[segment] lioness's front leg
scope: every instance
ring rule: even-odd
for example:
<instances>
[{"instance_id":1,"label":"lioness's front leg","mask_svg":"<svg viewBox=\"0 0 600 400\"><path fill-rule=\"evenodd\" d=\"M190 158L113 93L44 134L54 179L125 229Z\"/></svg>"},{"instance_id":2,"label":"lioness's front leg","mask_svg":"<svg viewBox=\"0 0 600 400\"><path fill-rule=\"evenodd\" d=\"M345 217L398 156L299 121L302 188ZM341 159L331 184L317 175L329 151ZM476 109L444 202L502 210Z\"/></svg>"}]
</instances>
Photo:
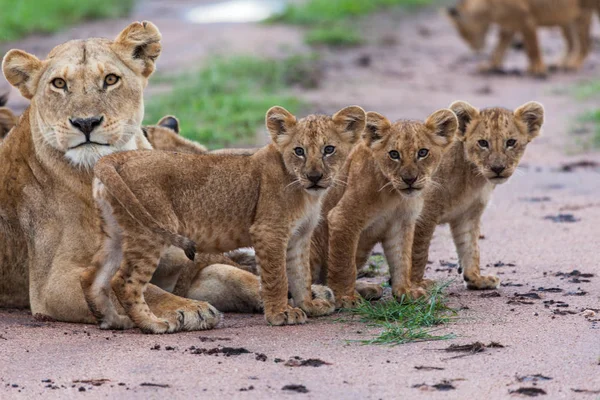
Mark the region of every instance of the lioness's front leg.
<instances>
[{"instance_id":1,"label":"lioness's front leg","mask_svg":"<svg viewBox=\"0 0 600 400\"><path fill-rule=\"evenodd\" d=\"M529 63L528 72L537 77L545 77L547 72L543 61L541 55L536 28L536 23L530 17L521 24L521 30L527 55L529 59Z\"/></svg>"},{"instance_id":2,"label":"lioness's front leg","mask_svg":"<svg viewBox=\"0 0 600 400\"><path fill-rule=\"evenodd\" d=\"M480 220L484 209L481 205L480 208L471 214L450 223L450 227L457 251L458 255L460 268L462 269L464 280L468 289L481 290L498 288L501 280L495 276L482 276L480 273L480 255L478 241L480 230Z\"/></svg>"},{"instance_id":3,"label":"lioness's front leg","mask_svg":"<svg viewBox=\"0 0 600 400\"><path fill-rule=\"evenodd\" d=\"M418 286L411 283L412 256L411 258L414 234L415 220L409 219L392 223L383 241L383 245L385 256L389 266L392 290L392 294L396 299L400 299L404 295L410 298L416 298L426 295L425 290Z\"/></svg>"},{"instance_id":4,"label":"lioness's front leg","mask_svg":"<svg viewBox=\"0 0 600 400\"><path fill-rule=\"evenodd\" d=\"M490 60L488 64L484 64L479 68L481 72L492 72L500 70L502 68L503 62L506 52L508 48L511 44L514 36L514 31L511 30L501 29L499 33L499 39L497 44L491 56Z\"/></svg>"},{"instance_id":5,"label":"lioness's front leg","mask_svg":"<svg viewBox=\"0 0 600 400\"><path fill-rule=\"evenodd\" d=\"M286 274L286 252L288 240L290 234L289 230L276 229L273 224L266 223L251 226L250 232L261 274L261 291L266 321L272 325L285 325L302 324L306 322L306 314L299 308L289 306L287 294L288 288L288 282Z\"/></svg>"}]
</instances>

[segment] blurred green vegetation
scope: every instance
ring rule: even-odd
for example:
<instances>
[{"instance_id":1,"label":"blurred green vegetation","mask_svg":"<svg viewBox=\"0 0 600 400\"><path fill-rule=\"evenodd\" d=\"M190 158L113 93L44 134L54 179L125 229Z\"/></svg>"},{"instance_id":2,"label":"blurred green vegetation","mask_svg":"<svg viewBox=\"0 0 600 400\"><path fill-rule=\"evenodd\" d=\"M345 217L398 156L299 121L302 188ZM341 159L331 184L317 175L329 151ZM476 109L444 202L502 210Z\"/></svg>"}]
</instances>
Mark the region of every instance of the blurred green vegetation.
<instances>
[{"instance_id":1,"label":"blurred green vegetation","mask_svg":"<svg viewBox=\"0 0 600 400\"><path fill-rule=\"evenodd\" d=\"M333 46L349 46L360 45L363 41L361 35L355 23L358 18L386 7L398 6L407 7L416 7L430 4L435 0L309 0L299 4L289 4L282 14L270 19L272 21L306 26L310 28L306 36L306 42L311 45L322 44Z\"/></svg>"},{"instance_id":2,"label":"blurred green vegetation","mask_svg":"<svg viewBox=\"0 0 600 400\"><path fill-rule=\"evenodd\" d=\"M134 4L134 0L0 0L0 41L14 40L31 33L51 33L63 29L68 26L84 20L119 17L128 14Z\"/></svg>"},{"instance_id":3,"label":"blurred green vegetation","mask_svg":"<svg viewBox=\"0 0 600 400\"><path fill-rule=\"evenodd\" d=\"M153 124L166 114L174 114L180 121L182 134L211 148L227 147L233 144L254 144L257 131L264 125L264 117L267 110L274 105L281 105L295 114L304 106L300 100L291 94L289 88L296 85L305 88L315 87L318 83L318 59L313 55L308 56L295 56L281 60L267 59L244 56L229 58L215 58L199 71L176 76L160 76L152 82L167 84L171 87L168 93L162 93L151 96L146 105L146 124Z\"/></svg>"},{"instance_id":4,"label":"blurred green vegetation","mask_svg":"<svg viewBox=\"0 0 600 400\"><path fill-rule=\"evenodd\" d=\"M595 110L587 111L581 114L580 115L576 124L583 132L589 131L590 125L593 131L590 135L579 139L579 145L582 149L587 150L591 148L600 148L600 108L596 108ZM593 80L582 82L576 85L573 94L579 100L586 100L592 98L600 98L600 80Z\"/></svg>"}]
</instances>

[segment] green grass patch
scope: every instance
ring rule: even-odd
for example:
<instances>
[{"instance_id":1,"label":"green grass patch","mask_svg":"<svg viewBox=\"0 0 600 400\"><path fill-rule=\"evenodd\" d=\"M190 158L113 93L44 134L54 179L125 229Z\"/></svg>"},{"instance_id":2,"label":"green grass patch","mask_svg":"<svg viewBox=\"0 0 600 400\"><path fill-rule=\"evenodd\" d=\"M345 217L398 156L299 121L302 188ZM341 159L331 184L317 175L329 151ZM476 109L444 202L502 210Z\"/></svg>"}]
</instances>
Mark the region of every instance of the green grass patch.
<instances>
[{"instance_id":1,"label":"green grass patch","mask_svg":"<svg viewBox=\"0 0 600 400\"><path fill-rule=\"evenodd\" d=\"M592 126L593 133L591 135L587 144L581 146L587 149L592 148L600 148L600 109L596 109L595 111L590 111L585 113L581 115L580 120L583 124Z\"/></svg>"},{"instance_id":2,"label":"green grass patch","mask_svg":"<svg viewBox=\"0 0 600 400\"><path fill-rule=\"evenodd\" d=\"M173 114L180 120L182 134L211 148L225 147L234 144L254 144L256 132L264 125L265 112L272 106L281 105L293 113L299 112L303 104L299 99L289 93L289 87L298 85L307 88L318 86L318 60L313 56L296 56L283 60L264 59L244 56L225 59L215 58L199 71L176 76L161 76L155 81L172 86L168 93L153 95L146 104L146 123L153 124L166 114Z\"/></svg>"},{"instance_id":3,"label":"green grass patch","mask_svg":"<svg viewBox=\"0 0 600 400\"><path fill-rule=\"evenodd\" d=\"M590 81L580 83L576 85L574 90L575 96L578 100L583 100L600 95L600 80L596 80Z\"/></svg>"},{"instance_id":4,"label":"green grass patch","mask_svg":"<svg viewBox=\"0 0 600 400\"><path fill-rule=\"evenodd\" d=\"M431 4L434 0L309 0L298 4L289 4L282 13L270 19L269 21L306 26L310 28L306 35L305 40L309 45L327 45L336 47L361 45L364 41L361 34L356 25L358 20L364 16L387 7L401 6L409 8Z\"/></svg>"},{"instance_id":5,"label":"green grass patch","mask_svg":"<svg viewBox=\"0 0 600 400\"><path fill-rule=\"evenodd\" d=\"M50 33L58 31L83 20L120 17L129 14L135 0L0 0L0 41L14 40L31 33Z\"/></svg>"},{"instance_id":6,"label":"green grass patch","mask_svg":"<svg viewBox=\"0 0 600 400\"><path fill-rule=\"evenodd\" d=\"M409 300L404 297L398 301L392 300L372 303L364 301L356 308L349 311L360 317L361 321L366 322L373 326L382 327L382 332L374 338L358 341L363 344L375 344L396 345L413 342L439 340L445 340L455 337L450 334L436 335L435 331L442 325L449 323L456 314L456 311L447 306L447 300L443 293L449 283L436 286L430 290L429 297L415 300Z\"/></svg>"}]
</instances>

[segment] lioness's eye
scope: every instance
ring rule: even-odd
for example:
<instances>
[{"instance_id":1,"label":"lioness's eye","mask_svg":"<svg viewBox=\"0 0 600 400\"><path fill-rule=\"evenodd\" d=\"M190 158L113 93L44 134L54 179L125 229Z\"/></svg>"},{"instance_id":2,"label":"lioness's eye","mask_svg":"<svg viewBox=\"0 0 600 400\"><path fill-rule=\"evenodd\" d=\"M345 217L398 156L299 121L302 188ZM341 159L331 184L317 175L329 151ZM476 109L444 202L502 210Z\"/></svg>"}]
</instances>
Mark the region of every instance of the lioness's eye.
<instances>
[{"instance_id":1,"label":"lioness's eye","mask_svg":"<svg viewBox=\"0 0 600 400\"><path fill-rule=\"evenodd\" d=\"M295 154L300 157L302 157L306 154L305 153L304 149L300 147L296 147L294 150Z\"/></svg>"},{"instance_id":2,"label":"lioness's eye","mask_svg":"<svg viewBox=\"0 0 600 400\"><path fill-rule=\"evenodd\" d=\"M54 87L60 89L66 89L66 83L64 79L60 78L54 78L51 83Z\"/></svg>"},{"instance_id":3,"label":"lioness's eye","mask_svg":"<svg viewBox=\"0 0 600 400\"><path fill-rule=\"evenodd\" d=\"M118 82L120 78L116 75L114 74L110 74L105 77L104 82L105 86L110 86L114 85Z\"/></svg>"},{"instance_id":4,"label":"lioness's eye","mask_svg":"<svg viewBox=\"0 0 600 400\"><path fill-rule=\"evenodd\" d=\"M509 139L508 141L507 139L506 146L508 147L512 147L516 145L516 140L514 139Z\"/></svg>"},{"instance_id":5,"label":"lioness's eye","mask_svg":"<svg viewBox=\"0 0 600 400\"><path fill-rule=\"evenodd\" d=\"M489 146L489 144L487 140L479 140L478 143L481 148L488 148Z\"/></svg>"},{"instance_id":6,"label":"lioness's eye","mask_svg":"<svg viewBox=\"0 0 600 400\"><path fill-rule=\"evenodd\" d=\"M335 147L330 145L326 146L325 146L324 150L324 154L329 155L333 154L335 151Z\"/></svg>"},{"instance_id":7,"label":"lioness's eye","mask_svg":"<svg viewBox=\"0 0 600 400\"><path fill-rule=\"evenodd\" d=\"M418 157L420 158L424 158L428 155L429 151L428 149L423 149L425 148L418 150Z\"/></svg>"},{"instance_id":8,"label":"lioness's eye","mask_svg":"<svg viewBox=\"0 0 600 400\"><path fill-rule=\"evenodd\" d=\"M390 158L394 160L398 160L400 159L400 155L398 151L394 150L393 150L389 152L389 154Z\"/></svg>"}]
</instances>

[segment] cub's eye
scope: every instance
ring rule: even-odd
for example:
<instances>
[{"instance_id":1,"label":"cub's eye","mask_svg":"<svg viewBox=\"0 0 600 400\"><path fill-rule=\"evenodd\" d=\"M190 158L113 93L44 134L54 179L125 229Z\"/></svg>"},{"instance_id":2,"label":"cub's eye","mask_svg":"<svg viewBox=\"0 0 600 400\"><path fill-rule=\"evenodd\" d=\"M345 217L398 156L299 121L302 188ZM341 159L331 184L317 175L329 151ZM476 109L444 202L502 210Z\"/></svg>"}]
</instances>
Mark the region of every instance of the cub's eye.
<instances>
[{"instance_id":1,"label":"cub's eye","mask_svg":"<svg viewBox=\"0 0 600 400\"><path fill-rule=\"evenodd\" d=\"M305 153L304 149L300 147L296 147L294 150L295 154L300 157L302 157L306 154Z\"/></svg>"},{"instance_id":2,"label":"cub's eye","mask_svg":"<svg viewBox=\"0 0 600 400\"><path fill-rule=\"evenodd\" d=\"M418 151L418 157L420 158L424 158L429 154L429 150L423 148Z\"/></svg>"},{"instance_id":3,"label":"cub's eye","mask_svg":"<svg viewBox=\"0 0 600 400\"><path fill-rule=\"evenodd\" d=\"M114 74L110 74L105 77L104 82L105 86L110 86L114 85L118 82L120 78L116 75Z\"/></svg>"},{"instance_id":4,"label":"cub's eye","mask_svg":"<svg viewBox=\"0 0 600 400\"><path fill-rule=\"evenodd\" d=\"M51 83L54 87L60 89L66 89L66 85L67 87L65 80L61 78L54 78Z\"/></svg>"},{"instance_id":5,"label":"cub's eye","mask_svg":"<svg viewBox=\"0 0 600 400\"><path fill-rule=\"evenodd\" d=\"M389 152L389 154L390 158L394 160L399 160L400 158L400 153L398 151L394 150L393 150Z\"/></svg>"},{"instance_id":6,"label":"cub's eye","mask_svg":"<svg viewBox=\"0 0 600 400\"><path fill-rule=\"evenodd\" d=\"M335 148L334 146L328 145L329 146L325 146L324 150L324 154L326 155L330 155L334 153L335 152Z\"/></svg>"},{"instance_id":7,"label":"cub's eye","mask_svg":"<svg viewBox=\"0 0 600 400\"><path fill-rule=\"evenodd\" d=\"M481 148L489 148L489 142L486 140L479 140L478 143Z\"/></svg>"},{"instance_id":8,"label":"cub's eye","mask_svg":"<svg viewBox=\"0 0 600 400\"><path fill-rule=\"evenodd\" d=\"M508 141L507 139L506 146L509 147L514 147L516 144L516 140L514 139L509 139Z\"/></svg>"}]
</instances>

